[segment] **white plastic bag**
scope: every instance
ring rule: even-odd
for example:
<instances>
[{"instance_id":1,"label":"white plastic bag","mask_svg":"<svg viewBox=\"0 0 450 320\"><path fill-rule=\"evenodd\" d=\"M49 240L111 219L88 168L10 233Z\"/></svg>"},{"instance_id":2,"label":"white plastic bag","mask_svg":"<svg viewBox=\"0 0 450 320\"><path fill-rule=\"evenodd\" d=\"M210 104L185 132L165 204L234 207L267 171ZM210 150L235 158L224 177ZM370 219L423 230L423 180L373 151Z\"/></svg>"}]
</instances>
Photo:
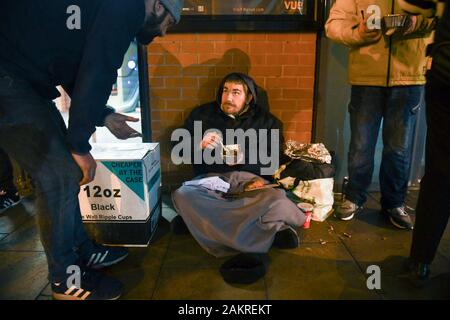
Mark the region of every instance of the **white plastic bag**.
<instances>
[{"instance_id":1,"label":"white plastic bag","mask_svg":"<svg viewBox=\"0 0 450 320\"><path fill-rule=\"evenodd\" d=\"M333 192L334 178L326 178L324 179L319 179L304 181L300 181L298 185L292 190L293 194L294 194L303 201L311 203L314 205L314 210L312 216L312 220L322 222L332 213L333 209L334 197Z\"/></svg>"}]
</instances>

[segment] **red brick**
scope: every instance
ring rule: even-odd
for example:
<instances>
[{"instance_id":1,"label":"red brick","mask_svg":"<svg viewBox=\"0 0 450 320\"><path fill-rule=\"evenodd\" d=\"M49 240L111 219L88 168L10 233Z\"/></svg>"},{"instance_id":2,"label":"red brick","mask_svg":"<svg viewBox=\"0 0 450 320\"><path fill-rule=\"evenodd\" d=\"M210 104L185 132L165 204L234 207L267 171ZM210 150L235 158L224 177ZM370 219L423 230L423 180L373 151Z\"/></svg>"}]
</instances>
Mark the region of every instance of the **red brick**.
<instances>
[{"instance_id":1,"label":"red brick","mask_svg":"<svg viewBox=\"0 0 450 320\"><path fill-rule=\"evenodd\" d=\"M298 65L299 63L299 55L297 54L270 54L266 56L267 64L268 65Z\"/></svg>"},{"instance_id":2,"label":"red brick","mask_svg":"<svg viewBox=\"0 0 450 320\"><path fill-rule=\"evenodd\" d=\"M316 37L317 39L316 33L301 33L300 36L300 41L305 42L316 42Z\"/></svg>"},{"instance_id":3,"label":"red brick","mask_svg":"<svg viewBox=\"0 0 450 320\"><path fill-rule=\"evenodd\" d=\"M214 52L214 42L206 42L208 41L198 42L199 41L193 42L187 41L181 43L181 52L186 53L210 53Z\"/></svg>"},{"instance_id":4,"label":"red brick","mask_svg":"<svg viewBox=\"0 0 450 320\"><path fill-rule=\"evenodd\" d=\"M181 76L182 68L178 66L170 66L161 65L157 66L149 66L149 72L150 76L154 77L161 76Z\"/></svg>"},{"instance_id":5,"label":"red brick","mask_svg":"<svg viewBox=\"0 0 450 320\"><path fill-rule=\"evenodd\" d=\"M181 89L177 88L172 88L168 89L164 88L166 89L156 89L152 90L152 94L155 98L156 97L163 99L179 99L180 97L180 93Z\"/></svg>"},{"instance_id":6,"label":"red brick","mask_svg":"<svg viewBox=\"0 0 450 320\"><path fill-rule=\"evenodd\" d=\"M281 100L276 100L270 103L271 109L273 110L297 110L297 101L294 99L286 100L288 99L279 99ZM280 117L281 115L281 111L280 112Z\"/></svg>"},{"instance_id":7,"label":"red brick","mask_svg":"<svg viewBox=\"0 0 450 320\"><path fill-rule=\"evenodd\" d=\"M299 88L308 89L313 89L314 87L314 77L299 77L298 80L298 86Z\"/></svg>"},{"instance_id":8,"label":"red brick","mask_svg":"<svg viewBox=\"0 0 450 320\"><path fill-rule=\"evenodd\" d=\"M164 43L153 43L149 45L147 49L149 53L161 53L166 54L168 53L175 54L180 52L180 48L181 46L179 42L166 42Z\"/></svg>"},{"instance_id":9,"label":"red brick","mask_svg":"<svg viewBox=\"0 0 450 320\"><path fill-rule=\"evenodd\" d=\"M242 66L219 66L213 69L215 69L215 76L221 78L221 79L226 75L233 72L242 72L247 73L248 69L248 67Z\"/></svg>"},{"instance_id":10,"label":"red brick","mask_svg":"<svg viewBox=\"0 0 450 320\"><path fill-rule=\"evenodd\" d=\"M197 104L198 103L193 102L193 100L189 99L181 99L179 100L173 100L167 101L167 106L166 104L167 109L180 110L184 110Z\"/></svg>"},{"instance_id":11,"label":"red brick","mask_svg":"<svg viewBox=\"0 0 450 320\"><path fill-rule=\"evenodd\" d=\"M241 34L235 33L237 34L233 34L233 40L242 41L266 41L267 39L267 34Z\"/></svg>"},{"instance_id":12,"label":"red brick","mask_svg":"<svg viewBox=\"0 0 450 320\"><path fill-rule=\"evenodd\" d=\"M273 101L278 99L282 99L282 89L280 88L272 88L268 87L267 89L266 87L267 94L270 101Z\"/></svg>"},{"instance_id":13,"label":"red brick","mask_svg":"<svg viewBox=\"0 0 450 320\"><path fill-rule=\"evenodd\" d=\"M248 65L253 66L266 65L266 55L251 55L250 57L246 56L237 56L235 55L233 62L234 65Z\"/></svg>"},{"instance_id":14,"label":"red brick","mask_svg":"<svg viewBox=\"0 0 450 320\"><path fill-rule=\"evenodd\" d=\"M151 88L155 88L164 87L164 77L149 77L149 81L150 85Z\"/></svg>"},{"instance_id":15,"label":"red brick","mask_svg":"<svg viewBox=\"0 0 450 320\"><path fill-rule=\"evenodd\" d=\"M198 86L198 82L196 77L172 77L168 78L165 78L165 83L166 87L171 87L190 88L197 88Z\"/></svg>"},{"instance_id":16,"label":"red brick","mask_svg":"<svg viewBox=\"0 0 450 320\"><path fill-rule=\"evenodd\" d=\"M214 41L227 41L232 40L232 34L223 34L214 33L210 34L198 34L198 40L203 41L209 40Z\"/></svg>"},{"instance_id":17,"label":"red brick","mask_svg":"<svg viewBox=\"0 0 450 320\"><path fill-rule=\"evenodd\" d=\"M220 82L222 79L218 77L197 77L198 82L198 86L200 89L201 90L203 88L216 88L219 86Z\"/></svg>"},{"instance_id":18,"label":"red brick","mask_svg":"<svg viewBox=\"0 0 450 320\"><path fill-rule=\"evenodd\" d=\"M197 65L194 65L183 69L183 76L209 76L214 74L214 67Z\"/></svg>"},{"instance_id":19,"label":"red brick","mask_svg":"<svg viewBox=\"0 0 450 320\"><path fill-rule=\"evenodd\" d=\"M288 140L293 140L297 141L301 143L310 143L311 141L311 133L305 132L299 132L301 133L294 131L287 131L289 132L285 132L285 139Z\"/></svg>"},{"instance_id":20,"label":"red brick","mask_svg":"<svg viewBox=\"0 0 450 320\"><path fill-rule=\"evenodd\" d=\"M210 89L205 89L201 90L195 89L189 89L183 88L182 91L182 98L185 99L197 99L202 100L206 99L208 102L208 99L213 101L215 93L214 90Z\"/></svg>"},{"instance_id":21,"label":"red brick","mask_svg":"<svg viewBox=\"0 0 450 320\"><path fill-rule=\"evenodd\" d=\"M215 66L222 58L223 60L223 54L219 53L199 53L198 56L198 63L202 64L203 65L210 65Z\"/></svg>"},{"instance_id":22,"label":"red brick","mask_svg":"<svg viewBox=\"0 0 450 320\"><path fill-rule=\"evenodd\" d=\"M305 66L314 66L315 64L315 55L313 54L300 54L298 57L299 64Z\"/></svg>"},{"instance_id":23,"label":"red brick","mask_svg":"<svg viewBox=\"0 0 450 320\"><path fill-rule=\"evenodd\" d=\"M303 42L285 42L284 45L283 52L287 54L294 53L305 53L314 54L315 52L315 43Z\"/></svg>"},{"instance_id":24,"label":"red brick","mask_svg":"<svg viewBox=\"0 0 450 320\"><path fill-rule=\"evenodd\" d=\"M251 72L250 72L252 76L281 76L282 74L282 66L256 66L251 68Z\"/></svg>"},{"instance_id":25,"label":"red brick","mask_svg":"<svg viewBox=\"0 0 450 320\"><path fill-rule=\"evenodd\" d=\"M285 76L289 76L308 77L313 77L314 75L314 67L312 66L283 66L283 71L282 75Z\"/></svg>"},{"instance_id":26,"label":"red brick","mask_svg":"<svg viewBox=\"0 0 450 320\"><path fill-rule=\"evenodd\" d=\"M283 97L287 99L307 98L312 98L313 96L313 90L311 89L283 89Z\"/></svg>"},{"instance_id":27,"label":"red brick","mask_svg":"<svg viewBox=\"0 0 450 320\"><path fill-rule=\"evenodd\" d=\"M308 109L312 109L313 105L313 99L311 98L300 98L302 99L297 99L297 103L298 109L303 110Z\"/></svg>"},{"instance_id":28,"label":"red brick","mask_svg":"<svg viewBox=\"0 0 450 320\"><path fill-rule=\"evenodd\" d=\"M263 88L266 88L265 81L265 77L253 77L253 78L257 85Z\"/></svg>"},{"instance_id":29,"label":"red brick","mask_svg":"<svg viewBox=\"0 0 450 320\"><path fill-rule=\"evenodd\" d=\"M296 122L296 131L301 132L310 132L312 129L312 122Z\"/></svg>"},{"instance_id":30,"label":"red brick","mask_svg":"<svg viewBox=\"0 0 450 320\"><path fill-rule=\"evenodd\" d=\"M178 111L169 111L163 110L165 111L153 111L151 112L151 116L155 121L159 120L161 123L161 127L166 127L170 125L177 124L182 122L182 113Z\"/></svg>"},{"instance_id":31,"label":"red brick","mask_svg":"<svg viewBox=\"0 0 450 320\"><path fill-rule=\"evenodd\" d=\"M250 42L250 49L249 53L252 55L255 54L281 54L283 51L283 47L284 46L275 44L272 42Z\"/></svg>"},{"instance_id":32,"label":"red brick","mask_svg":"<svg viewBox=\"0 0 450 320\"><path fill-rule=\"evenodd\" d=\"M183 67L198 63L198 56L197 54L187 53L179 53L181 54L173 55L166 55L165 58L165 64L168 65L182 65Z\"/></svg>"},{"instance_id":33,"label":"red brick","mask_svg":"<svg viewBox=\"0 0 450 320\"><path fill-rule=\"evenodd\" d=\"M227 41L217 41L219 42L215 42L215 47L214 52L223 54L230 50L237 51L234 49L237 49L241 51L248 52L249 48L249 46L248 42Z\"/></svg>"},{"instance_id":34,"label":"red brick","mask_svg":"<svg viewBox=\"0 0 450 320\"><path fill-rule=\"evenodd\" d=\"M308 111L300 110L298 111L282 111L281 120L284 121L304 122L311 122L312 120L312 111Z\"/></svg>"},{"instance_id":35,"label":"red brick","mask_svg":"<svg viewBox=\"0 0 450 320\"><path fill-rule=\"evenodd\" d=\"M270 41L299 41L301 38L301 34L299 33L271 33L267 35L267 40Z\"/></svg>"},{"instance_id":36,"label":"red brick","mask_svg":"<svg viewBox=\"0 0 450 320\"><path fill-rule=\"evenodd\" d=\"M164 63L164 61L165 55L161 54L148 54L147 57L147 61L149 65L160 65Z\"/></svg>"},{"instance_id":37,"label":"red brick","mask_svg":"<svg viewBox=\"0 0 450 320\"><path fill-rule=\"evenodd\" d=\"M265 80L265 87L270 88L297 88L298 82L298 78L296 77L267 77Z\"/></svg>"},{"instance_id":38,"label":"red brick","mask_svg":"<svg viewBox=\"0 0 450 320\"><path fill-rule=\"evenodd\" d=\"M292 121L283 121L283 127L284 131L294 131L298 130L296 128L297 123Z\"/></svg>"}]
</instances>

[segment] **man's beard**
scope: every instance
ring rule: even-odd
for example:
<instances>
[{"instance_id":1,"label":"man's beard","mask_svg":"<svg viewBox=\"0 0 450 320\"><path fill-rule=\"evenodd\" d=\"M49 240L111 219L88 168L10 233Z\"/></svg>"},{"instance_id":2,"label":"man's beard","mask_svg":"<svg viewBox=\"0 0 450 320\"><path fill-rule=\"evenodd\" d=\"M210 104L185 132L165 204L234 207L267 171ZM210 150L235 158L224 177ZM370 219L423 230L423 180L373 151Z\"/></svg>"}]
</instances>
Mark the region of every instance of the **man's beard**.
<instances>
[{"instance_id":1,"label":"man's beard","mask_svg":"<svg viewBox=\"0 0 450 320\"><path fill-rule=\"evenodd\" d=\"M145 19L144 25L138 33L136 37L137 41L141 44L146 45L153 41L153 39L159 36L162 36L161 24L164 20L168 14L168 12L164 11L163 15L158 18L153 14Z\"/></svg>"}]
</instances>

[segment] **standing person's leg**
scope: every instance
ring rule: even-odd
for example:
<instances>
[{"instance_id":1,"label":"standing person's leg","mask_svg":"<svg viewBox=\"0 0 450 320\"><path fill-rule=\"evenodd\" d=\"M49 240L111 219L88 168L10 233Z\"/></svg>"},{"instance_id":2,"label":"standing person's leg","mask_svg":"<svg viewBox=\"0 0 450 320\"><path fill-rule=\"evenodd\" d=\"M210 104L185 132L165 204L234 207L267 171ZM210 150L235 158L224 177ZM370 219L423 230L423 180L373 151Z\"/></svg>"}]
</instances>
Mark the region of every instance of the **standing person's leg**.
<instances>
[{"instance_id":1,"label":"standing person's leg","mask_svg":"<svg viewBox=\"0 0 450 320\"><path fill-rule=\"evenodd\" d=\"M14 206L20 202L20 197L14 184L13 175L13 169L9 158L7 154L0 148L0 213L2 213L8 209Z\"/></svg>"},{"instance_id":2,"label":"standing person's leg","mask_svg":"<svg viewBox=\"0 0 450 320\"><path fill-rule=\"evenodd\" d=\"M350 220L356 210L364 204L367 199L367 190L371 182L374 166L374 153L382 117L382 107L384 103L384 88L380 87L352 86L351 93L351 100L349 104L349 108L351 132L351 138L348 156L348 162L349 182L345 189L345 198L358 207L347 206L345 202L337 209L336 216L343 220Z\"/></svg>"},{"instance_id":3,"label":"standing person's leg","mask_svg":"<svg viewBox=\"0 0 450 320\"><path fill-rule=\"evenodd\" d=\"M21 167L29 173L35 183L36 209L41 240L46 254L49 271L49 279L52 285L53 296L58 299L115 299L120 296L122 288L121 282L91 271L82 272L75 283L68 281L75 270L68 270L69 266L77 266L84 270L84 265L76 251L78 245L90 241L84 231L81 220L78 200L79 184L82 175L80 169L73 160L65 141L65 127L61 116L52 102L39 96L28 82L11 76L0 70L0 146L19 163Z\"/></svg>"},{"instance_id":4,"label":"standing person's leg","mask_svg":"<svg viewBox=\"0 0 450 320\"><path fill-rule=\"evenodd\" d=\"M425 175L421 182L421 186L416 211L416 219L410 256L413 261L424 264L431 264L435 256L440 241L448 223L450 212L450 140L449 135L450 113L450 93L446 87L430 81L427 85L426 99L427 105L427 124L428 126L426 148Z\"/></svg>"},{"instance_id":5,"label":"standing person's leg","mask_svg":"<svg viewBox=\"0 0 450 320\"><path fill-rule=\"evenodd\" d=\"M417 112L423 103L424 86L405 86L389 88L389 93L384 112L383 135L383 143L384 145L380 173L381 205L384 213L388 215L392 223L397 227L403 229L413 229L413 224L409 216L404 210L404 205L408 184L410 170L412 151L412 144Z\"/></svg>"},{"instance_id":6,"label":"standing person's leg","mask_svg":"<svg viewBox=\"0 0 450 320\"><path fill-rule=\"evenodd\" d=\"M3 138L0 142L1 147L17 161L31 176L36 186L36 202L37 216L41 238L47 257L50 281L56 282L61 281L67 277L67 267L78 263L78 258L74 251L76 244L74 233L75 229L75 216L81 214L76 210L78 199L77 195L79 190L78 182L81 178L81 173L78 167L73 161L65 143L63 133L58 122L55 118L57 111L51 101L45 100L38 95L34 91L25 81L13 80L13 84L6 88L0 86L0 111L2 115L0 122L0 134Z\"/></svg>"},{"instance_id":7,"label":"standing person's leg","mask_svg":"<svg viewBox=\"0 0 450 320\"><path fill-rule=\"evenodd\" d=\"M8 155L3 151L5 150L0 149L0 192L3 191L7 192L9 190L15 189L15 187L13 183L13 170Z\"/></svg>"}]
</instances>

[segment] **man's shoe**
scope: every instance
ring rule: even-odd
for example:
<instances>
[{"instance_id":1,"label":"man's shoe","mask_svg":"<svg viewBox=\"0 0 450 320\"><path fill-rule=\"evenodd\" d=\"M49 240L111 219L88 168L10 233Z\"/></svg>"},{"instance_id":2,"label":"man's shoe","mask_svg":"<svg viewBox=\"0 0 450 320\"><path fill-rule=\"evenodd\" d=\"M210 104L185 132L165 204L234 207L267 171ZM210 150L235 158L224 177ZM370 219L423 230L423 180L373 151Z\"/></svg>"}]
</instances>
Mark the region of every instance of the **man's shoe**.
<instances>
[{"instance_id":1,"label":"man's shoe","mask_svg":"<svg viewBox=\"0 0 450 320\"><path fill-rule=\"evenodd\" d=\"M413 229L414 225L411 218L407 212L405 211L404 207L396 207L398 208L388 209L383 209L382 211L384 215L388 216L391 223L396 227L400 229L414 230Z\"/></svg>"},{"instance_id":2,"label":"man's shoe","mask_svg":"<svg viewBox=\"0 0 450 320\"><path fill-rule=\"evenodd\" d=\"M128 255L128 249L123 247L109 247L95 244L95 248L93 252L85 258L84 257L83 262L86 267L93 269L99 269L111 266L125 259Z\"/></svg>"},{"instance_id":3,"label":"man's shoe","mask_svg":"<svg viewBox=\"0 0 450 320\"><path fill-rule=\"evenodd\" d=\"M364 208L361 206L359 206L351 201L347 199L344 200L344 201L337 206L334 214L336 218L337 218L341 220L347 221L352 219L356 213L358 213Z\"/></svg>"},{"instance_id":4,"label":"man's shoe","mask_svg":"<svg viewBox=\"0 0 450 320\"><path fill-rule=\"evenodd\" d=\"M272 245L277 248L282 249L293 249L298 247L299 245L299 239L295 231L294 231L290 228L283 230L276 233L275 236L274 240Z\"/></svg>"},{"instance_id":5,"label":"man's shoe","mask_svg":"<svg viewBox=\"0 0 450 320\"><path fill-rule=\"evenodd\" d=\"M430 264L415 262L410 258L406 260L405 267L405 268L408 273L408 277L412 284L416 287L421 288L425 286L429 279L430 273L431 272L430 268Z\"/></svg>"},{"instance_id":6,"label":"man's shoe","mask_svg":"<svg viewBox=\"0 0 450 320\"><path fill-rule=\"evenodd\" d=\"M122 283L117 280L92 270L89 270L82 273L80 280L79 287L67 283L67 280L60 283L51 283L52 295L55 300L116 300L121 296L123 287Z\"/></svg>"},{"instance_id":7,"label":"man's shoe","mask_svg":"<svg viewBox=\"0 0 450 320\"><path fill-rule=\"evenodd\" d=\"M16 193L11 193L1 190L0 191L0 213L2 213L8 209L18 204L21 200L20 196Z\"/></svg>"}]
</instances>

